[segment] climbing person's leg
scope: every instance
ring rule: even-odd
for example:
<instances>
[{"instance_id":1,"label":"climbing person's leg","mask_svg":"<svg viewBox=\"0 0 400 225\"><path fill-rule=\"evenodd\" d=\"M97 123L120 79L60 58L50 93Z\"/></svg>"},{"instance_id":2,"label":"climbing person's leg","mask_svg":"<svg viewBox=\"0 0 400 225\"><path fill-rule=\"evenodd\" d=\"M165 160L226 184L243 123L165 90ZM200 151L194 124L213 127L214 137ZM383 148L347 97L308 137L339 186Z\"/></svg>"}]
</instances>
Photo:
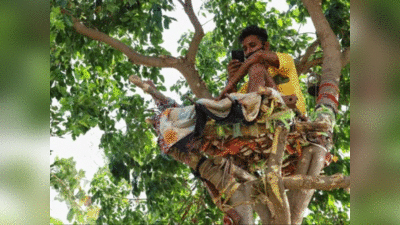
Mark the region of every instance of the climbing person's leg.
<instances>
[{"instance_id":1,"label":"climbing person's leg","mask_svg":"<svg viewBox=\"0 0 400 225\"><path fill-rule=\"evenodd\" d=\"M277 89L277 87L275 83L269 73L268 70L265 65L258 63L251 66L248 73L249 74L249 78L248 93L254 92L258 91L259 87L270 87L276 89Z\"/></svg>"}]
</instances>

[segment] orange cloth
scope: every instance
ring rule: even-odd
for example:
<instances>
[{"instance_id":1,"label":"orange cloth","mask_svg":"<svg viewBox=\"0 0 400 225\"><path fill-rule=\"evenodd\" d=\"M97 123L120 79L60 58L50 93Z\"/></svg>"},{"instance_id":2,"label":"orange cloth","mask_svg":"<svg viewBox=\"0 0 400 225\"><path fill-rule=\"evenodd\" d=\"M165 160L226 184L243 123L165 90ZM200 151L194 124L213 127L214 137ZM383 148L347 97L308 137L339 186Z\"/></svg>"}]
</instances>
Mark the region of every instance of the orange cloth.
<instances>
[{"instance_id":1,"label":"orange cloth","mask_svg":"<svg viewBox=\"0 0 400 225\"><path fill-rule=\"evenodd\" d=\"M257 146L255 142L251 142L245 141L238 139L232 139L232 140L224 144L224 151L216 155L220 156L224 156L228 154L233 155L238 154L242 146L246 146L253 150L253 151L255 150Z\"/></svg>"}]
</instances>

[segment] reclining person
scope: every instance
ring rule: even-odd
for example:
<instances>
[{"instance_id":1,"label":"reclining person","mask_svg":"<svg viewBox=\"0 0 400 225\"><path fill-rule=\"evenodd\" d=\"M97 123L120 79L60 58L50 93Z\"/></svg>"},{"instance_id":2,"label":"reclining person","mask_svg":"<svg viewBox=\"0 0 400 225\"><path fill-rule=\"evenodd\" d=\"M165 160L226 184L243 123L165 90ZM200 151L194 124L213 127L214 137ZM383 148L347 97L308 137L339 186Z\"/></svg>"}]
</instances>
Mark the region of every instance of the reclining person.
<instances>
[{"instance_id":1,"label":"reclining person","mask_svg":"<svg viewBox=\"0 0 400 225\"><path fill-rule=\"evenodd\" d=\"M275 89L284 95L288 96L292 95L297 97L297 101L295 106L304 116L306 112L305 101L300 88L299 81L295 66L292 58L290 55L283 53L276 53L269 50L268 36L266 30L255 26L249 26L243 30L239 37L239 40L242 46L246 60L244 62L234 59L229 62L228 67L228 83L224 90L221 92L220 99L227 93L236 92L236 83L240 80L247 74L249 75L249 81L243 85L239 92L240 93L249 93L258 91L260 87L270 87Z\"/></svg>"}]
</instances>

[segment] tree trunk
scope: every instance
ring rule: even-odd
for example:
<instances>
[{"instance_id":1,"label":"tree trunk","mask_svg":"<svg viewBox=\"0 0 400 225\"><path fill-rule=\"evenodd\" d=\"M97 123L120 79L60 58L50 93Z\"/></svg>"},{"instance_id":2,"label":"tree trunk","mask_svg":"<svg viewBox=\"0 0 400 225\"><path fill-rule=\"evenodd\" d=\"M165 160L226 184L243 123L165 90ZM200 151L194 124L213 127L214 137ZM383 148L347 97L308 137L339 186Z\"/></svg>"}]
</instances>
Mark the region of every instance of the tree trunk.
<instances>
[{"instance_id":1,"label":"tree trunk","mask_svg":"<svg viewBox=\"0 0 400 225\"><path fill-rule=\"evenodd\" d=\"M200 174L202 178L207 180L213 184L218 191L222 194L226 194L229 200L227 203L232 206L233 205L238 205L235 207L233 207L240 216L240 220L235 222L241 224L254 224L252 207L249 205L244 205L240 204L247 201L251 201L250 197L251 189L248 185L242 185L235 180L232 174L228 174L221 169L220 166L214 164L214 161L211 159L206 159L201 165L198 169ZM172 148L168 154L176 160L188 165L191 169L195 170L202 156L194 152L182 152L177 149ZM223 203L222 207L224 212L227 212L230 208L225 207Z\"/></svg>"},{"instance_id":2,"label":"tree trunk","mask_svg":"<svg viewBox=\"0 0 400 225\"><path fill-rule=\"evenodd\" d=\"M301 159L295 174L297 175L301 174L302 175L317 176L324 167L324 162L326 151L322 148L315 146L311 146L303 150L303 155ZM304 214L306 208L307 208L310 201L315 191L314 189L309 190L305 189L301 189L299 190L291 190L288 192L292 224L301 224Z\"/></svg>"}]
</instances>

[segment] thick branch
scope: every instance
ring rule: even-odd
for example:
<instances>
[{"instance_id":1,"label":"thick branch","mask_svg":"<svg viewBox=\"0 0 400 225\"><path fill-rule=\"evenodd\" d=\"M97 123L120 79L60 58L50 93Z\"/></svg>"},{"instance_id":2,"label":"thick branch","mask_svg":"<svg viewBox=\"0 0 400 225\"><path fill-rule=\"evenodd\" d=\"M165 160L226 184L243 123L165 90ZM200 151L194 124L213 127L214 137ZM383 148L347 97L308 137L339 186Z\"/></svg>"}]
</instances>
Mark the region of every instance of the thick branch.
<instances>
[{"instance_id":1,"label":"thick branch","mask_svg":"<svg viewBox=\"0 0 400 225\"><path fill-rule=\"evenodd\" d=\"M296 66L297 72L299 76L301 74L308 70L303 69L305 68L304 67L308 61L309 57L313 54L319 45L320 44L318 39L312 43L307 49L304 56L302 57L300 61Z\"/></svg>"},{"instance_id":2,"label":"thick branch","mask_svg":"<svg viewBox=\"0 0 400 225\"><path fill-rule=\"evenodd\" d=\"M287 130L282 126L278 126L275 131L275 137L274 137L272 149L269 156L268 163L268 167L265 173L266 175L263 179L265 189L265 193L268 197L267 198L272 202L273 206L269 206L269 209L272 215L270 221L267 223L276 224L290 224L290 210L287 196L285 192L284 186L282 180L281 173L282 159L284 150L285 142L287 135Z\"/></svg>"},{"instance_id":3,"label":"thick branch","mask_svg":"<svg viewBox=\"0 0 400 225\"><path fill-rule=\"evenodd\" d=\"M338 87L340 79L342 65L341 54L340 49L341 49L340 45L325 16L323 13L321 5L321 1L309 0L301 0L309 13L314 25L317 32L318 38L320 40L323 51L322 77L321 84L328 83L332 84ZM319 91L320 95L317 100L317 104L324 104L331 105L336 112L337 108L337 102L339 95L338 90L329 86L325 86Z\"/></svg>"},{"instance_id":4,"label":"thick branch","mask_svg":"<svg viewBox=\"0 0 400 225\"><path fill-rule=\"evenodd\" d=\"M307 72L309 69L315 66L320 65L323 63L323 58L321 57L322 58L317 58L313 60L309 61L306 62L303 66L304 67L299 67L298 74L299 75L300 75Z\"/></svg>"},{"instance_id":5,"label":"thick branch","mask_svg":"<svg viewBox=\"0 0 400 225\"><path fill-rule=\"evenodd\" d=\"M302 58L300 62L300 64L303 64L308 61L308 59L316 50L319 45L320 44L318 39L312 43L308 48L306 51L305 55Z\"/></svg>"},{"instance_id":6,"label":"thick branch","mask_svg":"<svg viewBox=\"0 0 400 225\"><path fill-rule=\"evenodd\" d=\"M129 59L132 63L146 66L151 67L174 67L179 61L178 59L170 56L162 58L163 57L154 57L146 56L139 54L133 50L130 46L128 46L120 41L113 38L97 30L87 27L76 18L72 17L73 22L73 26L77 32L90 38L105 43L118 50L124 53Z\"/></svg>"},{"instance_id":7,"label":"thick branch","mask_svg":"<svg viewBox=\"0 0 400 225\"><path fill-rule=\"evenodd\" d=\"M148 84L149 83L144 83L138 76L132 75L129 77L129 81L131 82L142 89L145 92L149 94L153 97L154 100L163 101L163 100L167 100L167 97L165 96L154 87Z\"/></svg>"},{"instance_id":8,"label":"thick branch","mask_svg":"<svg viewBox=\"0 0 400 225\"><path fill-rule=\"evenodd\" d=\"M275 131L275 136L273 142L272 149L269 156L268 162L268 166L266 172L267 175L270 172L274 172L279 174L281 173L282 159L284 153L286 136L287 136L287 131L284 127L280 126L278 126Z\"/></svg>"},{"instance_id":9,"label":"thick branch","mask_svg":"<svg viewBox=\"0 0 400 225\"><path fill-rule=\"evenodd\" d=\"M331 127L332 126L328 123L324 121L322 122L297 122L295 125L295 130L301 133L314 132L324 132L329 131L329 130Z\"/></svg>"},{"instance_id":10,"label":"thick branch","mask_svg":"<svg viewBox=\"0 0 400 225\"><path fill-rule=\"evenodd\" d=\"M324 166L325 160L326 150L323 146L311 145L303 150L304 155L300 160L297 167L296 175L306 175L310 176L315 177L319 175ZM291 220L292 224L301 224L305 210L308 206L311 199L316 189L302 189L300 190L290 190L288 193L290 205L291 216Z\"/></svg>"},{"instance_id":11,"label":"thick branch","mask_svg":"<svg viewBox=\"0 0 400 225\"><path fill-rule=\"evenodd\" d=\"M185 0L185 4L181 1L180 1L184 8L184 9L190 20L195 29L195 33L187 53L186 57L190 63L195 63L195 59L199 46L200 43L204 35L204 32L202 27L200 23L193 10L193 8L191 0Z\"/></svg>"},{"instance_id":12,"label":"thick branch","mask_svg":"<svg viewBox=\"0 0 400 225\"><path fill-rule=\"evenodd\" d=\"M160 67L164 68L167 67L174 68L181 72L186 79L191 89L195 95L199 98L212 98L211 94L208 90L205 84L201 79L197 71L195 70L194 63L188 63L181 59L170 56L152 57L139 54L130 47L119 41L95 29L92 29L87 27L65 10L62 12L72 17L74 27L77 32L90 38L96 40L103 42L120 51L124 53L129 59L132 63L146 66L151 67ZM190 47L193 49L191 54L195 54L191 57L194 59L197 51L198 45L197 43L197 47ZM189 13L194 14L193 10L191 6L191 1L190 4L184 4L190 6ZM200 43L201 38L196 37L193 41L198 40L197 42ZM187 10L188 7L184 7L186 12ZM200 33L203 33L202 28ZM183 3L182 1L179 2Z\"/></svg>"},{"instance_id":13,"label":"thick branch","mask_svg":"<svg viewBox=\"0 0 400 225\"><path fill-rule=\"evenodd\" d=\"M257 179L256 177L249 173L245 170L239 167L234 164L231 164L232 168L232 174L234 174L234 176L244 181L253 181ZM214 164L218 165L222 165L225 164L228 159L224 157L215 157L214 160Z\"/></svg>"},{"instance_id":14,"label":"thick branch","mask_svg":"<svg viewBox=\"0 0 400 225\"><path fill-rule=\"evenodd\" d=\"M316 176L296 175L287 177L283 177L283 183L286 189L308 189L329 190L341 188L350 188L350 177L339 174L330 176Z\"/></svg>"},{"instance_id":15,"label":"thick branch","mask_svg":"<svg viewBox=\"0 0 400 225\"><path fill-rule=\"evenodd\" d=\"M186 62L182 64L178 64L176 67L177 70L182 73L190 87L190 88L197 98L205 98L212 99L212 96L207 87L205 83L201 78L193 63L190 63L186 61Z\"/></svg>"},{"instance_id":16,"label":"thick branch","mask_svg":"<svg viewBox=\"0 0 400 225\"><path fill-rule=\"evenodd\" d=\"M321 65L323 62L323 57L314 59L314 60L303 62L304 57L303 57L301 62L296 65L296 69L299 76L304 73L305 73L311 68L317 65ZM350 47L347 47L341 54L341 66L343 67L347 65L350 61Z\"/></svg>"}]
</instances>

